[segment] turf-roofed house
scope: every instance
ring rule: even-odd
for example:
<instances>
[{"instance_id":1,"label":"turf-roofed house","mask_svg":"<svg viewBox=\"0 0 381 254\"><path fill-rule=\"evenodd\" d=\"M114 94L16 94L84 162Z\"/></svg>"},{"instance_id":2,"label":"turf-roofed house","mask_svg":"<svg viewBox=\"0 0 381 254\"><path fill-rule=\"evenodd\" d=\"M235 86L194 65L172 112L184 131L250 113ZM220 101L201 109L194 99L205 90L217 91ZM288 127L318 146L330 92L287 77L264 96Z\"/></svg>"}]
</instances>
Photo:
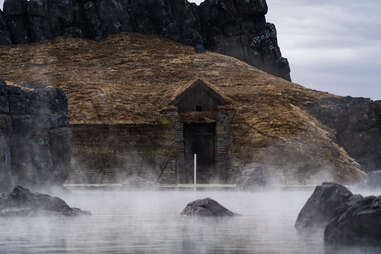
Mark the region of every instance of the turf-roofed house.
<instances>
[{"instance_id":1,"label":"turf-roofed house","mask_svg":"<svg viewBox=\"0 0 381 254\"><path fill-rule=\"evenodd\" d=\"M232 162L231 158L232 150L231 124L235 112L230 99L209 82L201 79L195 79L179 87L170 97L170 101L166 107L154 109L160 114L160 121L155 123L107 124L72 124L75 160L73 164L75 171L74 177L77 181L104 182L113 182L122 175L126 177L137 172L142 174L156 172L158 181L165 184L180 184L193 183L194 158L196 154L198 171L197 178L198 183L223 182L228 182L232 175ZM147 100L140 100L139 105L143 108L145 103L154 103Z\"/></svg>"}]
</instances>

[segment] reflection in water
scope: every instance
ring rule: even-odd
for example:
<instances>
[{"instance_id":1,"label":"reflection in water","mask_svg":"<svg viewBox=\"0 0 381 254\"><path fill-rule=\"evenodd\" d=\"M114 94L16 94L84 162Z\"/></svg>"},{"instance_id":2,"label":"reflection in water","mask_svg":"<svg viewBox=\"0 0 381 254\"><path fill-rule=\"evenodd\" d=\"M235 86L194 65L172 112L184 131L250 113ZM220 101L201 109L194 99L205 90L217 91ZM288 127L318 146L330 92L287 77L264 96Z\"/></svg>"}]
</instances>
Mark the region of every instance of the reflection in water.
<instances>
[{"instance_id":1,"label":"reflection in water","mask_svg":"<svg viewBox=\"0 0 381 254\"><path fill-rule=\"evenodd\" d=\"M71 194L62 196L70 205L92 211L94 215L76 218L52 217L26 218L0 218L0 253L84 253L99 254L110 253L114 254L121 253L227 253L287 254L310 253L314 254L353 253L380 253L380 250L360 249L333 250L324 246L322 231L309 235L298 235L294 228L295 218L311 192L267 192L255 193L233 192L186 192L174 191L152 192L122 192L76 191ZM178 215L188 202L204 197L210 197L218 201L229 209L242 215L237 217L220 219L183 217Z\"/></svg>"}]
</instances>

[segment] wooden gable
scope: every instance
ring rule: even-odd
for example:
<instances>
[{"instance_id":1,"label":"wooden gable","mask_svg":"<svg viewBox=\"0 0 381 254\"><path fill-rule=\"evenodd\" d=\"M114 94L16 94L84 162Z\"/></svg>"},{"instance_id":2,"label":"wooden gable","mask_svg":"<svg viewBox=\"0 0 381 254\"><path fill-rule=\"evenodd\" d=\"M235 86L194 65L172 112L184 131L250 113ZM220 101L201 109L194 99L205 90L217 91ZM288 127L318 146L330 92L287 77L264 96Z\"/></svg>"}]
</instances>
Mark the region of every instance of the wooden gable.
<instances>
[{"instance_id":1,"label":"wooden gable","mask_svg":"<svg viewBox=\"0 0 381 254\"><path fill-rule=\"evenodd\" d=\"M200 79L189 83L179 89L176 92L172 100L169 105L178 106L178 112L184 113L187 112L197 112L216 111L218 106L226 105L229 104L229 99L224 96L220 93L210 84Z\"/></svg>"}]
</instances>

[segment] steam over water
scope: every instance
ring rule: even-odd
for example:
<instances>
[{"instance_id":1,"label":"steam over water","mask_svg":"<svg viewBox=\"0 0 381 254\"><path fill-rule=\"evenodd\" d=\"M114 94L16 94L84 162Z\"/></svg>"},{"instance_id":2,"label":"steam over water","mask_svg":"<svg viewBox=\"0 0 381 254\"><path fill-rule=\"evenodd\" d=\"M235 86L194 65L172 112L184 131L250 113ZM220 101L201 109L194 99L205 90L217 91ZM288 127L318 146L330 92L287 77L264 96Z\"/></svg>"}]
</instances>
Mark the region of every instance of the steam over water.
<instances>
[{"instance_id":1,"label":"steam over water","mask_svg":"<svg viewBox=\"0 0 381 254\"><path fill-rule=\"evenodd\" d=\"M307 236L299 235L293 227L298 213L310 195L312 191L296 192L264 192L256 193L234 192L196 192L188 191L136 192L76 191L71 194L61 195L70 205L92 211L93 215L75 218L57 217L21 218L0 218L0 253L13 253L17 254L30 253L69 253L94 254L155 253L175 254L182 253L251 253L264 254L345 253L381 253L377 250L363 249L331 250L324 247L322 231ZM229 209L242 215L234 218L217 219L213 218L192 218L180 216L181 211L189 201L206 197L210 197L218 201Z\"/></svg>"}]
</instances>

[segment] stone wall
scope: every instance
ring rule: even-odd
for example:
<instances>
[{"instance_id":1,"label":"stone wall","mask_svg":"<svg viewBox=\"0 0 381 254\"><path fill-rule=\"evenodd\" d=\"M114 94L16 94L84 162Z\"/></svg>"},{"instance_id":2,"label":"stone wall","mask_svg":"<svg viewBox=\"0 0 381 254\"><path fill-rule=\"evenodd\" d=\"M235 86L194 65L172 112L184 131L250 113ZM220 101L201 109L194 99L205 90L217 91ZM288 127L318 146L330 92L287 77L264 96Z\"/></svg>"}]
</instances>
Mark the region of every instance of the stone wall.
<instances>
[{"instance_id":1,"label":"stone wall","mask_svg":"<svg viewBox=\"0 0 381 254\"><path fill-rule=\"evenodd\" d=\"M228 182L232 180L232 177L235 173L232 167L232 152L233 144L231 127L233 118L235 112L231 110L227 110L220 108L218 112L218 119L216 123L216 168L217 174L222 182Z\"/></svg>"},{"instance_id":2,"label":"stone wall","mask_svg":"<svg viewBox=\"0 0 381 254\"><path fill-rule=\"evenodd\" d=\"M73 125L73 158L72 163L74 171L67 182L74 183L93 183L122 182L130 176L137 175L148 179L154 181L158 180L162 182L173 182L176 180L169 178L174 176L168 172L173 171L174 151L174 141L173 134L170 127L170 123L163 119L164 124L158 125Z\"/></svg>"},{"instance_id":3,"label":"stone wall","mask_svg":"<svg viewBox=\"0 0 381 254\"><path fill-rule=\"evenodd\" d=\"M31 187L46 187L52 185L61 185L70 173L71 147L71 130L69 126L67 97L63 91L59 89L34 83L27 83L16 86L9 86L0 80L0 187L1 191L6 191L18 184Z\"/></svg>"},{"instance_id":4,"label":"stone wall","mask_svg":"<svg viewBox=\"0 0 381 254\"><path fill-rule=\"evenodd\" d=\"M183 130L184 124L175 108L167 111L163 114L162 123L157 125L72 125L73 137L73 157L72 161L73 171L68 181L70 183L111 183L122 182L131 176L137 175L149 180L167 184L183 183L186 175L184 164L184 138ZM232 177L231 160L232 140L230 136L233 111L221 109L219 113L219 119L216 123L216 169L214 173L216 179L226 181Z\"/></svg>"}]
</instances>

